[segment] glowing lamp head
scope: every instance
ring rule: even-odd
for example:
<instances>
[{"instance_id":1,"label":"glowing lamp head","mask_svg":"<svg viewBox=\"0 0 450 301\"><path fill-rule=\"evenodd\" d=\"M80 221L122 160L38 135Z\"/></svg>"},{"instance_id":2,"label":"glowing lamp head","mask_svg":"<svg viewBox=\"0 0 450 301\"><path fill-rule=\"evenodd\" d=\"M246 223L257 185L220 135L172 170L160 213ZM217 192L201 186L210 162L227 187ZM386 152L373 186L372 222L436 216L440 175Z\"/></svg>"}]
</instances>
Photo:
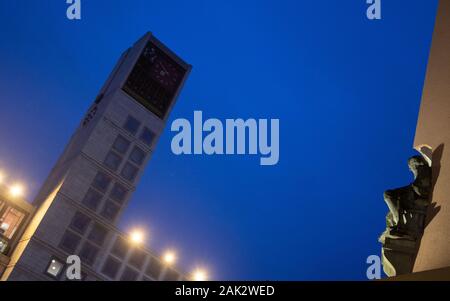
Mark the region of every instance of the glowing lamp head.
<instances>
[{"instance_id":1,"label":"glowing lamp head","mask_svg":"<svg viewBox=\"0 0 450 301\"><path fill-rule=\"evenodd\" d=\"M142 244L144 241L145 236L143 231L139 229L135 229L131 231L129 237L132 243L137 244Z\"/></svg>"},{"instance_id":2,"label":"glowing lamp head","mask_svg":"<svg viewBox=\"0 0 450 301\"><path fill-rule=\"evenodd\" d=\"M175 263L177 259L176 253L172 250L169 250L164 253L163 258L164 263L168 265L171 265Z\"/></svg>"},{"instance_id":3,"label":"glowing lamp head","mask_svg":"<svg viewBox=\"0 0 450 301\"><path fill-rule=\"evenodd\" d=\"M207 281L208 276L206 270L202 269L196 269L193 273L192 275L192 279L195 281Z\"/></svg>"},{"instance_id":4,"label":"glowing lamp head","mask_svg":"<svg viewBox=\"0 0 450 301\"><path fill-rule=\"evenodd\" d=\"M11 196L14 197L19 197L23 195L24 193L24 187L20 184L15 184L11 186L9 191Z\"/></svg>"}]
</instances>

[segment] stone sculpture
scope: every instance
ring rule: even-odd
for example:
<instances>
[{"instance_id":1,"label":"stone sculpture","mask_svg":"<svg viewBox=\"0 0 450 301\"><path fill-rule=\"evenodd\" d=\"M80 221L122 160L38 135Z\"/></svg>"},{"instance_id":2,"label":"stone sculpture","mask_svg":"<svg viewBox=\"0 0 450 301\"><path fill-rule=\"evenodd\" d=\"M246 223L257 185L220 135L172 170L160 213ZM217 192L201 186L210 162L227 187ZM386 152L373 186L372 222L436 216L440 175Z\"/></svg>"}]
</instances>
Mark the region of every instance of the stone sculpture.
<instances>
[{"instance_id":1,"label":"stone sculpture","mask_svg":"<svg viewBox=\"0 0 450 301\"><path fill-rule=\"evenodd\" d=\"M389 277L412 272L414 262L425 226L426 215L429 204L429 195L431 191L431 165L421 156L413 156L408 161L409 168L414 176L414 180L410 185L396 189L384 191L384 199L389 209L389 212L386 217L386 229L378 240L382 243L382 262L384 271Z\"/></svg>"}]
</instances>

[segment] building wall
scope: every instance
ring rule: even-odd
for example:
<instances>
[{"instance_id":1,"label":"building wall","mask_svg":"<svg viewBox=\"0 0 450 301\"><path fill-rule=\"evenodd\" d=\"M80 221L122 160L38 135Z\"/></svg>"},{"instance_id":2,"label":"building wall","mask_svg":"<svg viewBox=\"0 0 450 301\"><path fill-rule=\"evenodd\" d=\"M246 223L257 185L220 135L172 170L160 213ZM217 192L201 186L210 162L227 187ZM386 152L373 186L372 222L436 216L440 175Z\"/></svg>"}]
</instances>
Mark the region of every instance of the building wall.
<instances>
[{"instance_id":1,"label":"building wall","mask_svg":"<svg viewBox=\"0 0 450 301\"><path fill-rule=\"evenodd\" d=\"M450 0L440 0L438 10L429 60L416 132L414 147L419 150L421 145L428 145L433 149L432 160L432 167L434 187L432 197L433 204L428 212L429 224L425 230L415 264L414 272L441 268L450 266Z\"/></svg>"}]
</instances>

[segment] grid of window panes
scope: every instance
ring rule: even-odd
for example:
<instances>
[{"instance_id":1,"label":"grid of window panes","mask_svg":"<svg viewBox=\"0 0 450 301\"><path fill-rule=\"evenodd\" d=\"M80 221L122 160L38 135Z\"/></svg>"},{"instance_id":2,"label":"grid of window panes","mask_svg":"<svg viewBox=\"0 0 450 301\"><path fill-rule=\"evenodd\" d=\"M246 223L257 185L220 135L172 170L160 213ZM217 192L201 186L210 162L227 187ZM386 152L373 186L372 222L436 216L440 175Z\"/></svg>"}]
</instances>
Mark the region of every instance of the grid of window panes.
<instances>
[{"instance_id":1,"label":"grid of window panes","mask_svg":"<svg viewBox=\"0 0 450 301\"><path fill-rule=\"evenodd\" d=\"M92 213L86 214L79 211L74 216L69 226L66 230L59 244L60 248L71 254L78 254L84 263L93 265L104 243L108 233L107 229L88 215L93 214L100 216L105 222L114 223L126 200L129 192L128 188L103 171L98 171L80 203ZM117 173L124 180L131 183L135 180L148 155L147 149L151 149L156 136L149 128L142 126L141 122L132 116L128 116L122 127L128 134L118 134L103 161L104 166L113 173ZM124 275L124 279L132 279L134 274L132 269L142 263L135 260L131 264L131 269ZM110 266L105 271L110 274L114 273L116 265L114 260L108 261Z\"/></svg>"},{"instance_id":2,"label":"grid of window panes","mask_svg":"<svg viewBox=\"0 0 450 301\"><path fill-rule=\"evenodd\" d=\"M111 170L115 172L117 171L119 167L123 160L123 157L127 152L130 146L131 142L127 139L121 135L118 135L115 140L110 151L107 154L104 160L104 165Z\"/></svg>"},{"instance_id":3,"label":"grid of window panes","mask_svg":"<svg viewBox=\"0 0 450 301\"><path fill-rule=\"evenodd\" d=\"M161 280L174 281L179 280L181 275L176 271L170 268L165 268L162 262L157 258L144 249L134 247L127 242L126 238L119 235L118 234L101 269L101 273L113 280L131 281L136 280L153 281L163 279ZM138 277L142 274L142 278ZM162 274L164 270L166 273Z\"/></svg>"},{"instance_id":4,"label":"grid of window panes","mask_svg":"<svg viewBox=\"0 0 450 301\"><path fill-rule=\"evenodd\" d=\"M113 172L119 173L122 178L130 183L134 182L147 156L147 152L141 147L133 144L131 140L119 134L116 138L111 148L106 155L103 162L106 168L107 168ZM141 122L132 116L128 116L123 125L123 129L136 139L136 140L150 148L152 147L156 135L148 128L141 125Z\"/></svg>"},{"instance_id":5,"label":"grid of window panes","mask_svg":"<svg viewBox=\"0 0 450 301\"><path fill-rule=\"evenodd\" d=\"M104 244L108 234L108 228L97 221L96 218L92 218L87 214L78 210L74 215L58 246L69 254L78 254L83 262L90 265L93 265L100 251ZM109 223L113 223L125 202L129 190L121 184L112 180L112 178L102 171L98 171L84 197L81 203L94 214L100 216Z\"/></svg>"},{"instance_id":6,"label":"grid of window panes","mask_svg":"<svg viewBox=\"0 0 450 301\"><path fill-rule=\"evenodd\" d=\"M6 202L0 200L0 254L7 254L10 241L14 238L21 226L26 217L26 213L14 206L10 205Z\"/></svg>"},{"instance_id":7,"label":"grid of window panes","mask_svg":"<svg viewBox=\"0 0 450 301\"><path fill-rule=\"evenodd\" d=\"M108 234L108 229L81 211L77 211L73 217L60 242L59 247L70 254L78 254L83 262L90 265L94 264L95 261L100 250L103 246Z\"/></svg>"},{"instance_id":8,"label":"grid of window panes","mask_svg":"<svg viewBox=\"0 0 450 301\"><path fill-rule=\"evenodd\" d=\"M113 182L112 178L100 171L99 171L95 177L90 187L82 200L82 204L109 222L113 223L125 202L128 193L128 189L125 186L118 182Z\"/></svg>"},{"instance_id":9,"label":"grid of window panes","mask_svg":"<svg viewBox=\"0 0 450 301\"><path fill-rule=\"evenodd\" d=\"M147 156L147 152L141 147L137 145L132 146L128 145L129 149L127 159L123 162L123 157L119 158L120 163L124 162L123 163L120 172L120 176L124 179L129 182L134 182L138 174L140 169L145 161ZM144 143L147 147L151 147L153 143L155 138L155 134L151 130L144 126L141 126L141 122L132 116L128 116L123 126L124 130L130 134L138 138L140 142ZM113 157L107 161L113 161L115 159ZM118 166L117 167L112 170L116 171ZM125 153L121 154L125 156ZM105 158L105 163L107 160Z\"/></svg>"}]
</instances>

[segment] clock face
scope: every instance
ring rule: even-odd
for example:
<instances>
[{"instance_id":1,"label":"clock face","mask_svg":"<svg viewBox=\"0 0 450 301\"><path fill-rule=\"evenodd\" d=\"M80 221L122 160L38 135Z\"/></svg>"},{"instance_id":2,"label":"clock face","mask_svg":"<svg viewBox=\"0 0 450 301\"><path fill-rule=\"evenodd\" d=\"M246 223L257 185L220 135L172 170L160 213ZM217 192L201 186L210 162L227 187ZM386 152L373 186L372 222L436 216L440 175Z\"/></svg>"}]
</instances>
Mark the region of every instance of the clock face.
<instances>
[{"instance_id":1,"label":"clock face","mask_svg":"<svg viewBox=\"0 0 450 301\"><path fill-rule=\"evenodd\" d=\"M185 74L185 70L180 66L165 53L150 42L145 48L142 53L132 71L124 87L125 91L151 111L161 118L163 118Z\"/></svg>"},{"instance_id":2,"label":"clock face","mask_svg":"<svg viewBox=\"0 0 450 301\"><path fill-rule=\"evenodd\" d=\"M181 80L184 73L182 69L171 59L152 44L149 44L143 52L143 56L148 59L151 65L150 70L151 76L166 89L169 91L174 91L178 86Z\"/></svg>"}]
</instances>

